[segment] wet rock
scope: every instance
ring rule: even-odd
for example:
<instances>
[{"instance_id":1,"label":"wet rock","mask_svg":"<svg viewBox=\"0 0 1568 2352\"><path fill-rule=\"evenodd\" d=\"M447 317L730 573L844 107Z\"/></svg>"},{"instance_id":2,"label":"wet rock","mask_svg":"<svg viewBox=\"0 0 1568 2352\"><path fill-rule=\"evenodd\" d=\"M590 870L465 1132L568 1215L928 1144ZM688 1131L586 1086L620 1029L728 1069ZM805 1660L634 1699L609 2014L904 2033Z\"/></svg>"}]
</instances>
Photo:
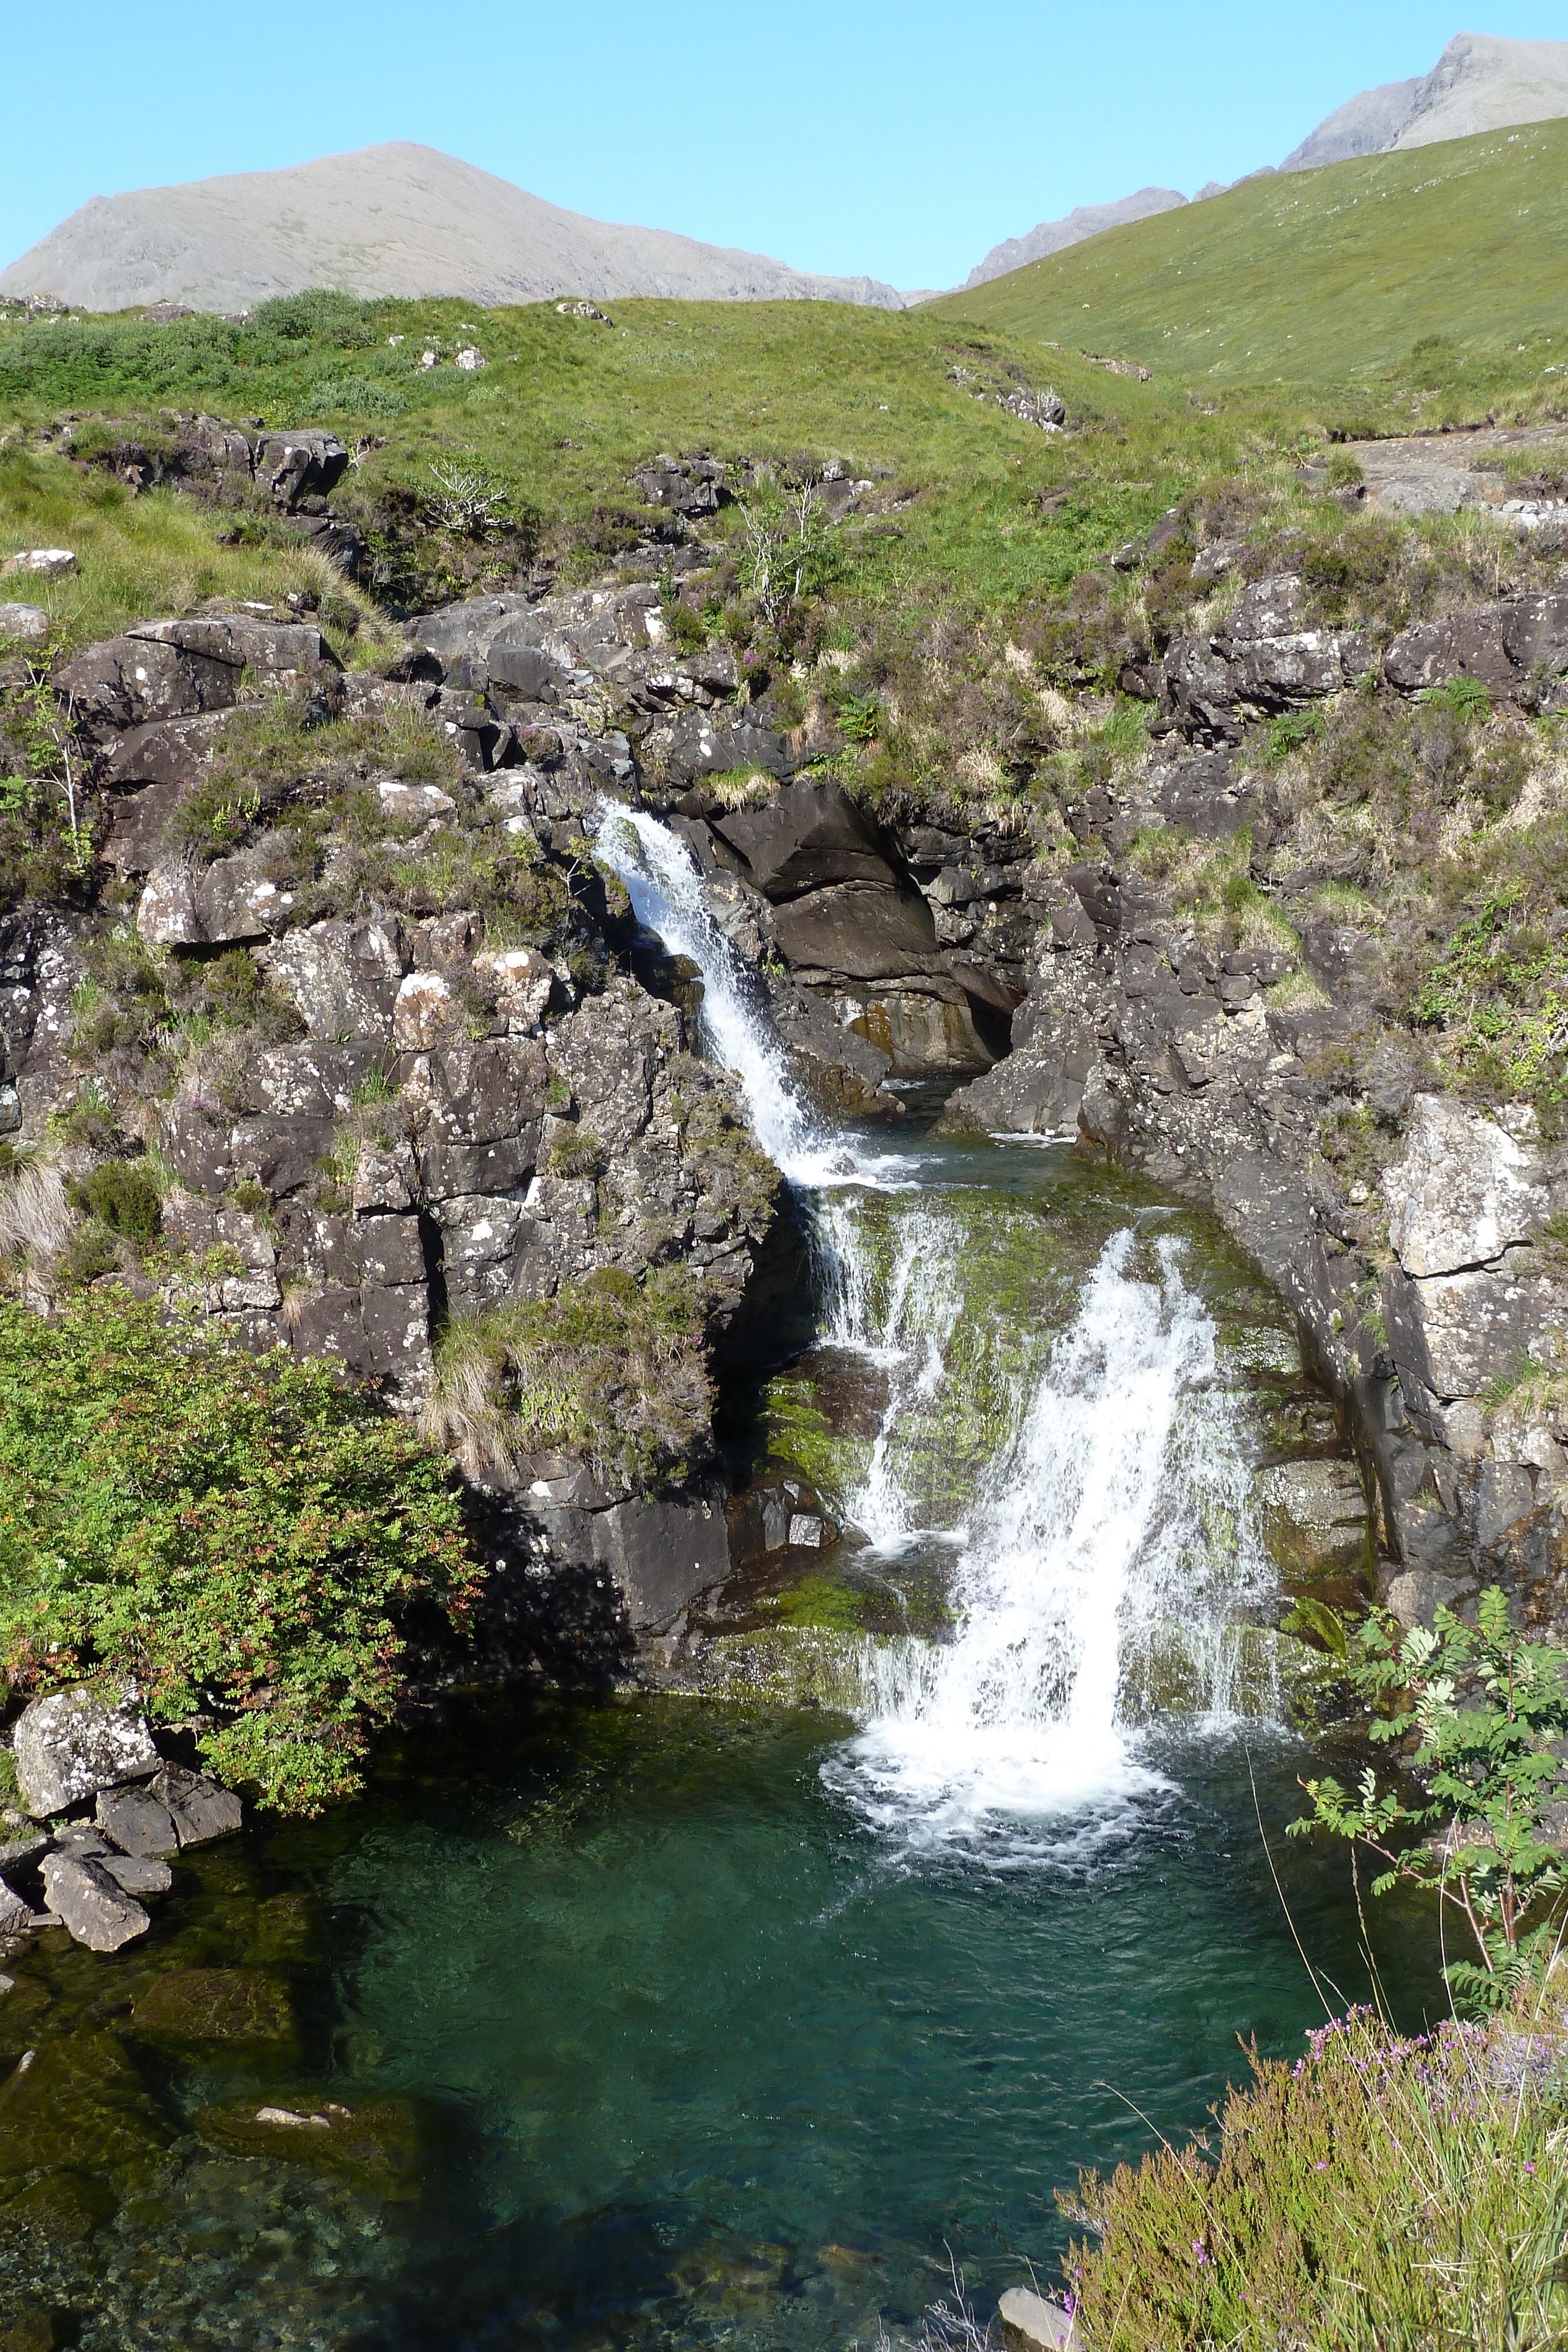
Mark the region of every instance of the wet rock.
<instances>
[{"instance_id":1,"label":"wet rock","mask_svg":"<svg viewBox=\"0 0 1568 2352\"><path fill-rule=\"evenodd\" d=\"M74 1939L99 1952L113 1952L145 1933L151 1923L145 1909L117 1882L105 1863L92 1856L57 1853L46 1856L41 1865L47 1908L61 1920Z\"/></svg>"},{"instance_id":2,"label":"wet rock","mask_svg":"<svg viewBox=\"0 0 1568 2352\"><path fill-rule=\"evenodd\" d=\"M52 1815L97 1794L98 1790L142 1779L155 1771L161 1761L133 1694L103 1692L88 1685L79 1685L32 1701L16 1724L14 1749L18 1781L28 1810L38 1815Z\"/></svg>"},{"instance_id":3,"label":"wet rock","mask_svg":"<svg viewBox=\"0 0 1568 2352\"><path fill-rule=\"evenodd\" d=\"M1406 1156L1383 1174L1383 1190L1389 1205L1389 1239L1407 1276L1446 1275L1496 1261L1510 1245L1530 1241L1549 1209L1549 1197L1531 1157L1503 1126L1445 1097L1425 1094L1415 1097L1407 1129Z\"/></svg>"},{"instance_id":4,"label":"wet rock","mask_svg":"<svg viewBox=\"0 0 1568 2352\"><path fill-rule=\"evenodd\" d=\"M158 1979L134 2006L131 2029L137 2037L165 2044L287 2045L296 2041L297 2027L287 1989L277 1979L258 1970L233 1969L174 1969Z\"/></svg>"},{"instance_id":5,"label":"wet rock","mask_svg":"<svg viewBox=\"0 0 1568 2352\"><path fill-rule=\"evenodd\" d=\"M998 2301L998 2315L1005 2329L1028 2345L1041 2347L1041 2352L1059 2352L1072 2342L1072 2324L1064 2307L1030 2289L1017 2287L1005 2291Z\"/></svg>"},{"instance_id":6,"label":"wet rock","mask_svg":"<svg viewBox=\"0 0 1568 2352\"><path fill-rule=\"evenodd\" d=\"M171 1815L182 1847L204 1843L236 1832L242 1826L243 1808L240 1797L210 1778L173 1765L165 1766L149 1784L148 1794Z\"/></svg>"},{"instance_id":7,"label":"wet rock","mask_svg":"<svg viewBox=\"0 0 1568 2352\"><path fill-rule=\"evenodd\" d=\"M24 2313L0 2338L0 2352L56 2352L68 2341L64 2324L54 2312L40 2307Z\"/></svg>"},{"instance_id":8,"label":"wet rock","mask_svg":"<svg viewBox=\"0 0 1568 2352\"><path fill-rule=\"evenodd\" d=\"M731 1571L728 1538L723 1510L714 1504L638 1500L628 1501L594 1517L592 1523L593 1558L614 1576L623 1596L634 1630L653 1630L669 1624L695 1596L722 1583Z\"/></svg>"},{"instance_id":9,"label":"wet rock","mask_svg":"<svg viewBox=\"0 0 1568 2352\"><path fill-rule=\"evenodd\" d=\"M136 1897L168 1892L172 1883L172 1870L167 1863L153 1857L110 1854L104 1858L103 1866L124 1892Z\"/></svg>"},{"instance_id":10,"label":"wet rock","mask_svg":"<svg viewBox=\"0 0 1568 2352\"><path fill-rule=\"evenodd\" d=\"M157 2163L172 2135L120 2042L109 2032L87 2031L62 2036L25 2053L0 2089L0 2176L64 2170L88 2176L144 2177Z\"/></svg>"},{"instance_id":11,"label":"wet rock","mask_svg":"<svg viewBox=\"0 0 1568 2352\"><path fill-rule=\"evenodd\" d=\"M361 2187L398 2200L416 2193L422 2135L417 2111L408 2102L388 2097L352 2108L335 2103L294 2099L274 2101L238 2100L204 2108L195 2117L196 2127L204 2137L235 2156L263 2156L342 2173Z\"/></svg>"}]
</instances>

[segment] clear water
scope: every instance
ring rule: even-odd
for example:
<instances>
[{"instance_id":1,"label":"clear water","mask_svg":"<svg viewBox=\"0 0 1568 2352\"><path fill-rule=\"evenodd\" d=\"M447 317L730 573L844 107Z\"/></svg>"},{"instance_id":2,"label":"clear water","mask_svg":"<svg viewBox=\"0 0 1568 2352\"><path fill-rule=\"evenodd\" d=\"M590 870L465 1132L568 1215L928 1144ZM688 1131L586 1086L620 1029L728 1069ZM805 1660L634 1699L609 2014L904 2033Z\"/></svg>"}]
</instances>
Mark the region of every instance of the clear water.
<instances>
[{"instance_id":1,"label":"clear water","mask_svg":"<svg viewBox=\"0 0 1568 2352\"><path fill-rule=\"evenodd\" d=\"M1026 1867L892 1847L832 1786L845 1727L800 1716L749 1717L649 1698L593 1707L495 1711L460 1743L415 1747L341 1852L312 1866L309 1832L276 1839L270 1863L313 1878L328 1902L337 1960L318 1987L337 2063L326 2080L348 2102L392 2087L437 2102L445 2121L453 2178L431 2214L404 2217L380 2315L387 2344L632 2343L842 2347L915 2315L937 2290L950 2244L983 2301L1019 2276L1024 2256L1047 2272L1064 2237L1052 2198L1087 2162L1105 2166L1192 2129L1244 2064L1239 2041L1290 2053L1320 2014L1260 1852L1246 1748L1239 1736L1167 1741L1157 1782L1040 1835ZM1260 1802L1302 1941L1350 1996L1366 1992L1342 1867L1277 1835L1295 1806L1299 1754L1277 1737L1252 1737Z\"/></svg>"}]
</instances>

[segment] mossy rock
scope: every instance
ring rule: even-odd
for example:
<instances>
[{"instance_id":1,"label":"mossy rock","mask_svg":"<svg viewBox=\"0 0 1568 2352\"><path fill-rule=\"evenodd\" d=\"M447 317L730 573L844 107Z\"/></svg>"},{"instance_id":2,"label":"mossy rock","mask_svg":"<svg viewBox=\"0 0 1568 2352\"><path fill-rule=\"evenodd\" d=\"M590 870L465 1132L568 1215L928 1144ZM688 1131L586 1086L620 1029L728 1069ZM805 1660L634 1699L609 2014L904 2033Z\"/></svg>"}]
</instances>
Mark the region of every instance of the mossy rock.
<instances>
[{"instance_id":1,"label":"mossy rock","mask_svg":"<svg viewBox=\"0 0 1568 2352\"><path fill-rule=\"evenodd\" d=\"M85 2030L47 2042L23 2059L0 2088L0 2176L55 2170L140 2177L152 2169L172 2137L166 2121L144 2087L128 2052L113 2034Z\"/></svg>"},{"instance_id":2,"label":"mossy rock","mask_svg":"<svg viewBox=\"0 0 1568 2352\"><path fill-rule=\"evenodd\" d=\"M257 1905L247 1956L256 1962L283 1961L309 1958L319 1947L320 1933L320 1908L310 1896L298 1893L282 1893Z\"/></svg>"},{"instance_id":3,"label":"mossy rock","mask_svg":"<svg viewBox=\"0 0 1568 2352\"><path fill-rule=\"evenodd\" d=\"M42 2308L36 2308L23 2313L0 2338L0 2352L57 2352L70 2340L64 2325L54 2312Z\"/></svg>"},{"instance_id":4,"label":"mossy rock","mask_svg":"<svg viewBox=\"0 0 1568 2352\"><path fill-rule=\"evenodd\" d=\"M117 2206L113 2194L102 2180L78 2171L57 2169L36 2180L0 2210L0 2228L22 2226L39 2234L47 2243L64 2248L78 2248L112 2217Z\"/></svg>"},{"instance_id":5,"label":"mossy rock","mask_svg":"<svg viewBox=\"0 0 1568 2352\"><path fill-rule=\"evenodd\" d=\"M396 2098L381 2099L351 2109L291 2093L263 2103L250 2098L209 2106L196 2114L195 2126L204 2137L234 2156L281 2159L334 2172L399 2201L419 2193L418 2168L422 2137L418 2114L411 2103ZM299 2120L277 2120L287 2115Z\"/></svg>"},{"instance_id":6,"label":"mossy rock","mask_svg":"<svg viewBox=\"0 0 1568 2352\"><path fill-rule=\"evenodd\" d=\"M160 1977L136 2004L129 2029L137 2036L167 2046L197 2048L265 2047L270 2053L298 2042L298 2028L288 1990L278 1979L259 1970L246 1969L175 1969Z\"/></svg>"}]
</instances>

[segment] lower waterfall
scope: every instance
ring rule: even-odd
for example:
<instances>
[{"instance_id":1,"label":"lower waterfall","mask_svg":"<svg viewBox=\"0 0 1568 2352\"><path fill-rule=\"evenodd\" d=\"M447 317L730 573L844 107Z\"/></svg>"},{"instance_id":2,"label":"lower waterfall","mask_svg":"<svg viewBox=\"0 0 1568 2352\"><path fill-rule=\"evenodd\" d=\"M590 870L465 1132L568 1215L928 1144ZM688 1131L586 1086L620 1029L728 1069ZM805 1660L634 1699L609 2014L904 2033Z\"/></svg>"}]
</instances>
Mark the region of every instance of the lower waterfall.
<instances>
[{"instance_id":1,"label":"lower waterfall","mask_svg":"<svg viewBox=\"0 0 1568 2352\"><path fill-rule=\"evenodd\" d=\"M834 1498L839 1513L891 1579L911 1548L946 1556L952 1639L866 1643L861 1727L830 1769L836 1788L864 1817L918 1843L990 1835L998 1826L1100 1811L1162 1786L1139 1727L1173 1686L1184 1709L1224 1716L1232 1696L1238 1614L1266 1591L1269 1571L1254 1520L1239 1405L1218 1379L1215 1322L1182 1278L1183 1244L1154 1214L1121 1226L1086 1265L1056 1328L1027 1328L998 1310L985 1286L997 1236L966 1220L960 1196L925 1180L920 1150L897 1154L828 1129L793 1083L760 988L705 908L701 878L685 845L651 815L605 806L596 837L600 854L626 882L640 922L702 970L706 1046L738 1075L758 1138L807 1201L817 1232L821 1345L857 1356L885 1382L885 1403L857 1485ZM972 1399L986 1395L986 1446L974 1456Z\"/></svg>"}]
</instances>

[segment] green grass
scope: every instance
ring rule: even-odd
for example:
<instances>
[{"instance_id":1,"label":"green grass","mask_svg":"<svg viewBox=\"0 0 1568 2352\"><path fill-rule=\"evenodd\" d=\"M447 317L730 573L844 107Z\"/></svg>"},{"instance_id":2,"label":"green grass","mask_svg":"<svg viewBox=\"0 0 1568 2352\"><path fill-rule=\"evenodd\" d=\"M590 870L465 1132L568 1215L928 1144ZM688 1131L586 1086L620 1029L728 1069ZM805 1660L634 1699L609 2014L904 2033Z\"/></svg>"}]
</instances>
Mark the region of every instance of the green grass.
<instances>
[{"instance_id":1,"label":"green grass","mask_svg":"<svg viewBox=\"0 0 1568 2352\"><path fill-rule=\"evenodd\" d=\"M1535 373L1568 353L1568 122L1552 122L1301 173L1255 179L1220 196L1110 232L932 306L937 314L1009 335L1134 359L1197 387L1275 381L1324 384L1392 370L1426 338L1444 337L1452 347L1410 365L1409 390L1442 389L1462 359L1474 369L1500 344L1527 343Z\"/></svg>"}]
</instances>

